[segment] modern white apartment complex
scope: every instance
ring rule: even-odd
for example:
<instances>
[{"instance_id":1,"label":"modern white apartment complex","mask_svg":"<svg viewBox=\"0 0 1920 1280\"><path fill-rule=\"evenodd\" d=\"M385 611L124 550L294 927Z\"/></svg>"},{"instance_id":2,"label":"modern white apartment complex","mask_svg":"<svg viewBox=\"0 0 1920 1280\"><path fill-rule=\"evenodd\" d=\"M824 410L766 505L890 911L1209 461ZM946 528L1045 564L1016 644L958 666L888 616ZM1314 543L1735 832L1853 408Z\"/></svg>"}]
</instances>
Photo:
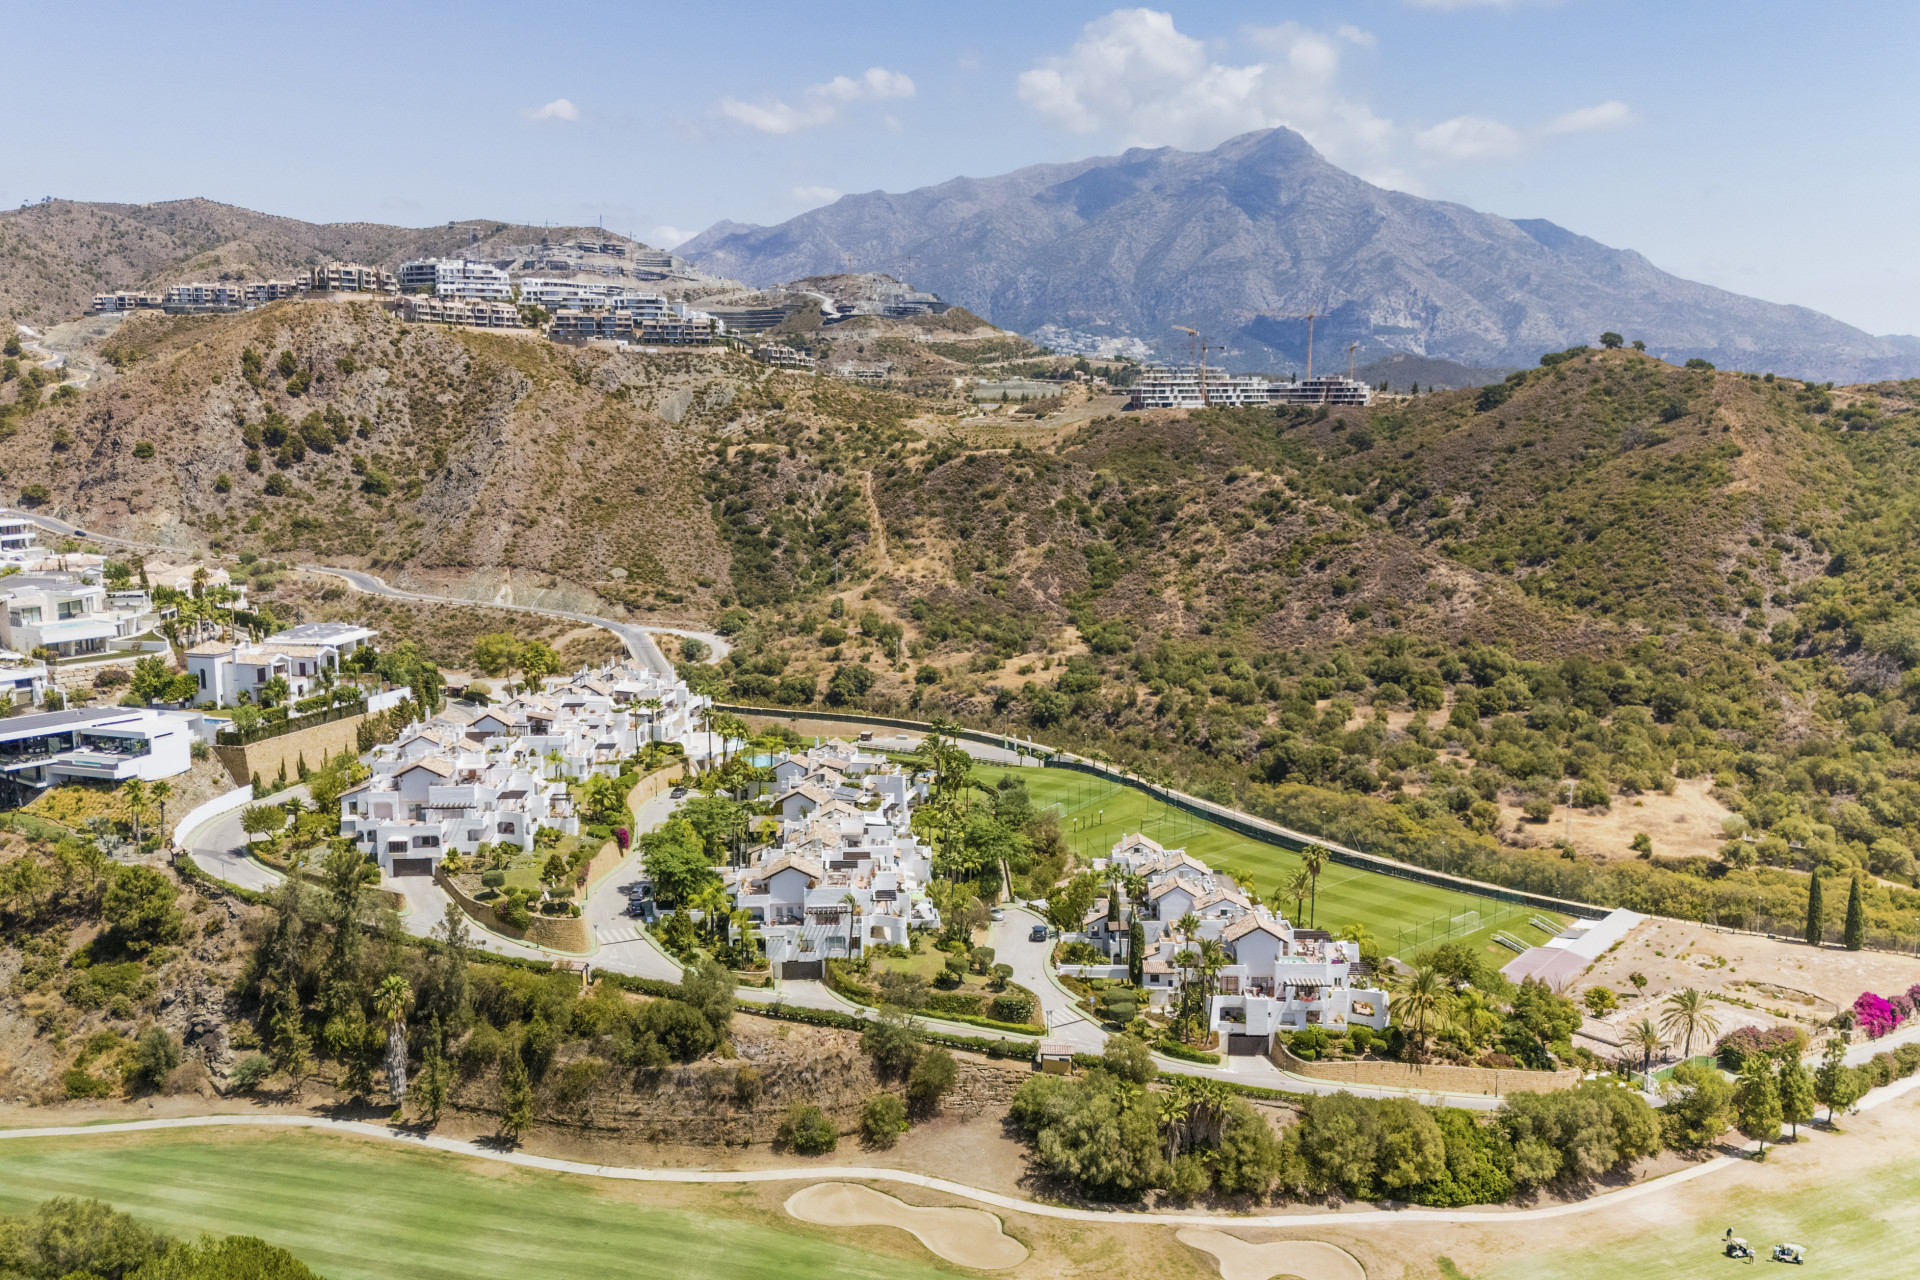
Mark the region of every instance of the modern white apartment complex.
<instances>
[{"instance_id":1,"label":"modern white apartment complex","mask_svg":"<svg viewBox=\"0 0 1920 1280\"><path fill-rule=\"evenodd\" d=\"M400 267L397 277L398 290L406 293L429 292L441 298L460 298L511 302L514 298L507 271L487 262L450 258L409 261Z\"/></svg>"},{"instance_id":2,"label":"modern white apartment complex","mask_svg":"<svg viewBox=\"0 0 1920 1280\"><path fill-rule=\"evenodd\" d=\"M512 302L492 300L410 295L402 298L400 306L403 318L410 322L439 323L492 328L523 328L519 311Z\"/></svg>"},{"instance_id":3,"label":"modern white apartment complex","mask_svg":"<svg viewBox=\"0 0 1920 1280\"><path fill-rule=\"evenodd\" d=\"M353 292L393 294L397 292L398 286L394 275L382 268L335 261L312 268L308 278L309 288L316 292Z\"/></svg>"},{"instance_id":4,"label":"modern white apartment complex","mask_svg":"<svg viewBox=\"0 0 1920 1280\"><path fill-rule=\"evenodd\" d=\"M1254 375L1238 375L1219 370L1185 367L1170 369L1155 369L1144 372L1131 390L1128 409L1146 409L1260 406L1276 404L1342 404L1365 405L1371 402L1372 388L1343 376L1318 377L1292 382L1276 382Z\"/></svg>"},{"instance_id":5,"label":"modern white apartment complex","mask_svg":"<svg viewBox=\"0 0 1920 1280\"><path fill-rule=\"evenodd\" d=\"M108 294L94 295L92 309L95 313L110 314L139 310L160 310L164 304L164 295L123 290Z\"/></svg>"}]
</instances>

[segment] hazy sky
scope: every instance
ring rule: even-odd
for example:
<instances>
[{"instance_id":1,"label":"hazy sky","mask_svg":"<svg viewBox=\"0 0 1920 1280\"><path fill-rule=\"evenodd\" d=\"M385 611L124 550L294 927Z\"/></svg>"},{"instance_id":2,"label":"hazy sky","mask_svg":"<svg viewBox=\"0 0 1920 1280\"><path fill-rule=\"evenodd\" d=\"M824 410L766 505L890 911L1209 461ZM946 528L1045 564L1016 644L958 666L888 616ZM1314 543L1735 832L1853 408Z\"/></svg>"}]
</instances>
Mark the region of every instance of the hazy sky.
<instances>
[{"instance_id":1,"label":"hazy sky","mask_svg":"<svg viewBox=\"0 0 1920 1280\"><path fill-rule=\"evenodd\" d=\"M7 141L0 204L54 196L128 202L199 196L310 220L430 224L456 218L593 223L667 245L720 219L772 223L851 191L892 190L1149 144L1204 149L1244 130L1288 123L1341 166L1381 184L1514 217L1544 217L1612 245L1638 249L1664 269L1774 301L1805 304L1876 332L1920 332L1919 163L1913 83L1920 11L1914 4L1610 3L1449 0L1181 4L1144 10L1064 3L609 4L432 6L406 3L100 5L9 5L6 10Z\"/></svg>"}]
</instances>

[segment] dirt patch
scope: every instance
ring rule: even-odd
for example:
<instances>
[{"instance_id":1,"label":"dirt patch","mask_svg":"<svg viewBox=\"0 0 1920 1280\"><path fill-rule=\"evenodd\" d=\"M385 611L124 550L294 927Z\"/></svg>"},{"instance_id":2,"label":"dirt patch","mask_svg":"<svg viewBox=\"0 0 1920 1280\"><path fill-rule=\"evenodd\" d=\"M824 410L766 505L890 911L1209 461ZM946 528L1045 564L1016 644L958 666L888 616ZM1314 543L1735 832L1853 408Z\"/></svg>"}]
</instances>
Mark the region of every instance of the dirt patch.
<instances>
[{"instance_id":1,"label":"dirt patch","mask_svg":"<svg viewBox=\"0 0 1920 1280\"><path fill-rule=\"evenodd\" d=\"M1003 1234L1000 1219L979 1209L951 1207L915 1207L866 1186L842 1183L819 1183L802 1189L786 1201L787 1212L802 1220L825 1226L894 1226L912 1234L933 1253L950 1262L980 1270L1005 1270L1022 1264L1028 1257L1027 1247Z\"/></svg>"},{"instance_id":2,"label":"dirt patch","mask_svg":"<svg viewBox=\"0 0 1920 1280\"><path fill-rule=\"evenodd\" d=\"M1508 842L1525 847L1543 845L1558 839L1569 839L1580 851L1612 861L1638 857L1631 844L1636 833L1648 834L1655 854L1665 857L1693 856L1714 857L1725 840L1721 823L1733 813L1711 795L1711 778L1679 780L1672 795L1649 793L1634 798L1618 797L1608 811L1556 807L1551 820L1538 824L1525 821L1519 807L1508 803L1501 806L1502 829L1513 833Z\"/></svg>"},{"instance_id":3,"label":"dirt patch","mask_svg":"<svg viewBox=\"0 0 1920 1280\"><path fill-rule=\"evenodd\" d=\"M1920 982L1920 958L1879 951L1848 951L1780 939L1718 931L1701 924L1655 919L1644 922L1596 962L1577 985L1579 989L1600 985L1646 1000L1659 1000L1674 991L1691 987L1757 1006L1759 1012L1808 1025L1829 1017L1867 990L1890 994ZM1635 972L1646 978L1645 988L1637 991L1630 978Z\"/></svg>"},{"instance_id":4,"label":"dirt patch","mask_svg":"<svg viewBox=\"0 0 1920 1280\"><path fill-rule=\"evenodd\" d=\"M1366 1271L1352 1255L1334 1245L1316 1241L1290 1240L1251 1243L1217 1230L1186 1228L1176 1234L1180 1241L1214 1256L1223 1280L1267 1280L1274 1276L1297 1277L1301 1280L1365 1280Z\"/></svg>"}]
</instances>

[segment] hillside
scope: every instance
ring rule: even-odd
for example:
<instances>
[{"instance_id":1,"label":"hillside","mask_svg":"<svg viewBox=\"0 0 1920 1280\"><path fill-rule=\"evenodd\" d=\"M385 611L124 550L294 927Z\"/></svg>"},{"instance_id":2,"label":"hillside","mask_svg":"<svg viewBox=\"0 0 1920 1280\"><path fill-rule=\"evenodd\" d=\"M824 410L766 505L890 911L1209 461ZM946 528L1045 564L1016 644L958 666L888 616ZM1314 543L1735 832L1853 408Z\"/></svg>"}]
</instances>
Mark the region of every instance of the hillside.
<instances>
[{"instance_id":1,"label":"hillside","mask_svg":"<svg viewBox=\"0 0 1920 1280\"><path fill-rule=\"evenodd\" d=\"M1046 324L1099 337L1142 339L1165 354L1185 353L1170 326L1191 324L1227 346L1237 367L1300 367L1306 356L1308 310L1322 316L1313 333L1320 362L1357 341L1362 361L1397 350L1479 366L1530 365L1541 354L1616 329L1674 362L1701 357L1719 365L1846 381L1904 375L1920 369L1913 340L1878 338L1809 309L1764 302L1671 276L1632 251L1611 248L1542 220L1514 220L1375 187L1327 163L1298 133L1277 129L1237 137L1204 154L1164 148L1027 168L989 179L962 178L909 192L852 195L769 228L720 223L676 250L710 272L762 285L838 269L845 260L882 267L913 259L915 282L1007 329L1030 333Z\"/></svg>"},{"instance_id":2,"label":"hillside","mask_svg":"<svg viewBox=\"0 0 1920 1280\"><path fill-rule=\"evenodd\" d=\"M961 399L952 380L986 368L1029 377L1066 367L989 328L866 320L790 334L836 357L902 359L906 381L885 388L768 369L722 349L662 354L558 347L530 336L403 325L372 304L302 301L235 316L131 319L106 341L121 371L101 388L45 394L22 377L0 384L1 492L105 532L240 555L357 566L468 598L697 618L732 636L733 654L707 678L740 700L931 714L1101 753L1353 844L1544 891L1690 916L1798 926L1809 870L1870 872L1867 917L1884 936L1920 927L1914 857L1920 834L1920 606L1915 603L1920 381L1840 388L1666 363L1634 350L1568 350L1490 386L1384 400L1369 408L1117 413L1067 383L1046 417ZM292 584L273 601L290 616L336 616L344 603Z\"/></svg>"},{"instance_id":3,"label":"hillside","mask_svg":"<svg viewBox=\"0 0 1920 1280\"><path fill-rule=\"evenodd\" d=\"M54 323L88 308L93 294L137 287L155 289L186 279L282 279L299 269L338 259L393 267L409 259L470 251L482 257L495 246L584 237L631 245L638 243L596 227L529 227L482 219L420 229L369 223L313 224L198 199L135 205L55 201L0 212L0 317L37 324Z\"/></svg>"}]
</instances>

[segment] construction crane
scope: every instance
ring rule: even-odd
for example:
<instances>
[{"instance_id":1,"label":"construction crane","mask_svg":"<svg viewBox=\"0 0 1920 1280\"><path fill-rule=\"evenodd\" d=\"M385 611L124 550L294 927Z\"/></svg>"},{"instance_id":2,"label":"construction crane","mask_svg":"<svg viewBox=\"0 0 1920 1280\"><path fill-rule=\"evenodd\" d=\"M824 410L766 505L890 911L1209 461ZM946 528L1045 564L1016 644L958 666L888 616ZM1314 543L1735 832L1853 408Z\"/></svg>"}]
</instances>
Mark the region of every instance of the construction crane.
<instances>
[{"instance_id":1,"label":"construction crane","mask_svg":"<svg viewBox=\"0 0 1920 1280\"><path fill-rule=\"evenodd\" d=\"M1306 375L1307 379L1312 379L1313 351L1313 331L1314 321L1318 315L1324 314L1311 310L1307 313L1274 317L1276 319L1306 319L1309 327L1309 339L1307 353L1307 366Z\"/></svg>"},{"instance_id":2,"label":"construction crane","mask_svg":"<svg viewBox=\"0 0 1920 1280\"><path fill-rule=\"evenodd\" d=\"M1187 333L1190 337L1190 362L1193 362L1196 349L1198 353L1199 385L1199 393L1203 408L1210 403L1207 394L1206 369L1205 359L1209 346L1195 329L1174 324L1173 329Z\"/></svg>"},{"instance_id":3,"label":"construction crane","mask_svg":"<svg viewBox=\"0 0 1920 1280\"><path fill-rule=\"evenodd\" d=\"M1359 344L1357 342L1349 345L1347 349L1349 354L1349 369L1348 380L1352 382L1354 375L1354 366L1355 352Z\"/></svg>"}]
</instances>

